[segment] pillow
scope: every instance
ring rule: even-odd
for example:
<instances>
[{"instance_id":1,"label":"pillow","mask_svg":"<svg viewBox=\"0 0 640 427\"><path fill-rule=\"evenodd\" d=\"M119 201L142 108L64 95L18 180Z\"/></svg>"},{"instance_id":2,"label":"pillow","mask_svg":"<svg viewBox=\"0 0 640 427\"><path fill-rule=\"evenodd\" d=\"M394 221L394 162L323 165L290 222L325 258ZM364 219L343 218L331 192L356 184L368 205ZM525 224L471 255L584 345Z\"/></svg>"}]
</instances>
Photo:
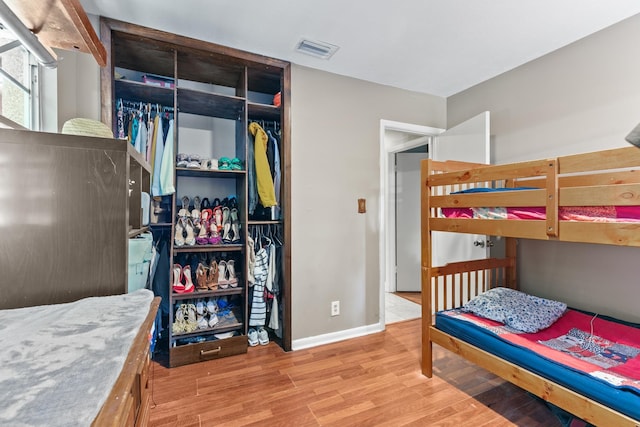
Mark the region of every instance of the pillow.
<instances>
[{"instance_id":1,"label":"pillow","mask_svg":"<svg viewBox=\"0 0 640 427\"><path fill-rule=\"evenodd\" d=\"M462 307L463 311L470 312L479 316L503 323L511 328L528 333L533 333L546 328L550 326L563 315L567 308L565 303L542 298L534 296L508 288L498 287L490 290L472 299Z\"/></svg>"}]
</instances>

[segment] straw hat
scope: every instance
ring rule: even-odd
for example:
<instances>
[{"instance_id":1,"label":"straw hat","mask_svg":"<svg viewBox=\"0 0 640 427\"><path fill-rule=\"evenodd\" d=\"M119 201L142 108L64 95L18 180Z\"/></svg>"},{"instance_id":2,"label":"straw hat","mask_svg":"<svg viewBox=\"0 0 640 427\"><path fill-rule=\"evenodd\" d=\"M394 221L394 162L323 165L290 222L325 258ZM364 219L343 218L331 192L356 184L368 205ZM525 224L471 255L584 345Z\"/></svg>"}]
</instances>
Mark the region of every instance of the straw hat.
<instances>
[{"instance_id":1,"label":"straw hat","mask_svg":"<svg viewBox=\"0 0 640 427\"><path fill-rule=\"evenodd\" d=\"M110 128L102 122L95 120L84 118L74 118L66 121L63 126L61 133L66 134L86 136L91 136L107 138L114 138L113 134Z\"/></svg>"}]
</instances>

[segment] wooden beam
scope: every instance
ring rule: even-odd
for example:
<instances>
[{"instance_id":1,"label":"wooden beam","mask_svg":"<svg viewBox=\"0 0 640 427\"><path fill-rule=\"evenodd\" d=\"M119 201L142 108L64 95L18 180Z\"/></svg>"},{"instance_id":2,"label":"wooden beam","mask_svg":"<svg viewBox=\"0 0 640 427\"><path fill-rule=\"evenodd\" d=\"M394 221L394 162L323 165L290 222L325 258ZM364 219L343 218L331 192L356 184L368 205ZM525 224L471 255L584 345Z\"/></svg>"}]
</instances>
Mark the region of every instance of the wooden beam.
<instances>
[{"instance_id":1,"label":"wooden beam","mask_svg":"<svg viewBox=\"0 0 640 427\"><path fill-rule=\"evenodd\" d=\"M92 54L97 63L103 68L106 64L106 50L100 41L87 16L79 0L43 0L36 2L29 0L4 0L7 5L23 23L30 30L36 35L41 43L49 49L55 48Z\"/></svg>"}]
</instances>

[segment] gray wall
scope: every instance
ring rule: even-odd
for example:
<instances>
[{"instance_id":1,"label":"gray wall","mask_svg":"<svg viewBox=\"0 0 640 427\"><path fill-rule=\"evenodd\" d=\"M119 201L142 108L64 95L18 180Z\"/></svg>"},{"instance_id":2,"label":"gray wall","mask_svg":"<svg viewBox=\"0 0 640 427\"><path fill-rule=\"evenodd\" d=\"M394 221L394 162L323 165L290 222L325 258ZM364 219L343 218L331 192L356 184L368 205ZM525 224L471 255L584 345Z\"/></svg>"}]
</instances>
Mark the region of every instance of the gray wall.
<instances>
[{"instance_id":1,"label":"gray wall","mask_svg":"<svg viewBox=\"0 0 640 427\"><path fill-rule=\"evenodd\" d=\"M491 133L493 137L493 163L503 163L626 146L624 137L640 120L640 58L638 44L640 37L640 14L568 46L453 96L447 99L448 127L485 110L491 111ZM523 289L542 296L558 298L575 306L640 322L640 313L637 308L640 249L599 245L555 243L521 240L519 246L519 261L520 284Z\"/></svg>"},{"instance_id":2,"label":"gray wall","mask_svg":"<svg viewBox=\"0 0 640 427\"><path fill-rule=\"evenodd\" d=\"M292 237L292 336L294 340L375 324L379 322L379 248L380 210L379 201L380 183L379 128L381 119L438 127L445 126L445 99L434 96L405 91L294 65L292 69ZM341 301L341 316L330 317L330 301ZM367 214L357 214L357 198L367 198Z\"/></svg>"}]
</instances>

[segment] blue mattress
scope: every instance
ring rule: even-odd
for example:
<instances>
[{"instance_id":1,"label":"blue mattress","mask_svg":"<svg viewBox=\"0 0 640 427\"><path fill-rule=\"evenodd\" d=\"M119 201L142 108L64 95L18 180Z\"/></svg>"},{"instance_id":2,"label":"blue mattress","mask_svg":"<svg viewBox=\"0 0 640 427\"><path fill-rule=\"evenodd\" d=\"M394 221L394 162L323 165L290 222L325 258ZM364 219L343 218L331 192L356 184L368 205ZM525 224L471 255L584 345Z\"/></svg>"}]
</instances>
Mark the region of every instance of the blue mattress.
<instances>
[{"instance_id":1,"label":"blue mattress","mask_svg":"<svg viewBox=\"0 0 640 427\"><path fill-rule=\"evenodd\" d=\"M602 404L636 420L640 420L640 394L630 389L616 388L579 371L553 361L530 350L507 341L485 329L466 321L447 316L439 312L436 316L436 328L499 357L526 369Z\"/></svg>"}]
</instances>

